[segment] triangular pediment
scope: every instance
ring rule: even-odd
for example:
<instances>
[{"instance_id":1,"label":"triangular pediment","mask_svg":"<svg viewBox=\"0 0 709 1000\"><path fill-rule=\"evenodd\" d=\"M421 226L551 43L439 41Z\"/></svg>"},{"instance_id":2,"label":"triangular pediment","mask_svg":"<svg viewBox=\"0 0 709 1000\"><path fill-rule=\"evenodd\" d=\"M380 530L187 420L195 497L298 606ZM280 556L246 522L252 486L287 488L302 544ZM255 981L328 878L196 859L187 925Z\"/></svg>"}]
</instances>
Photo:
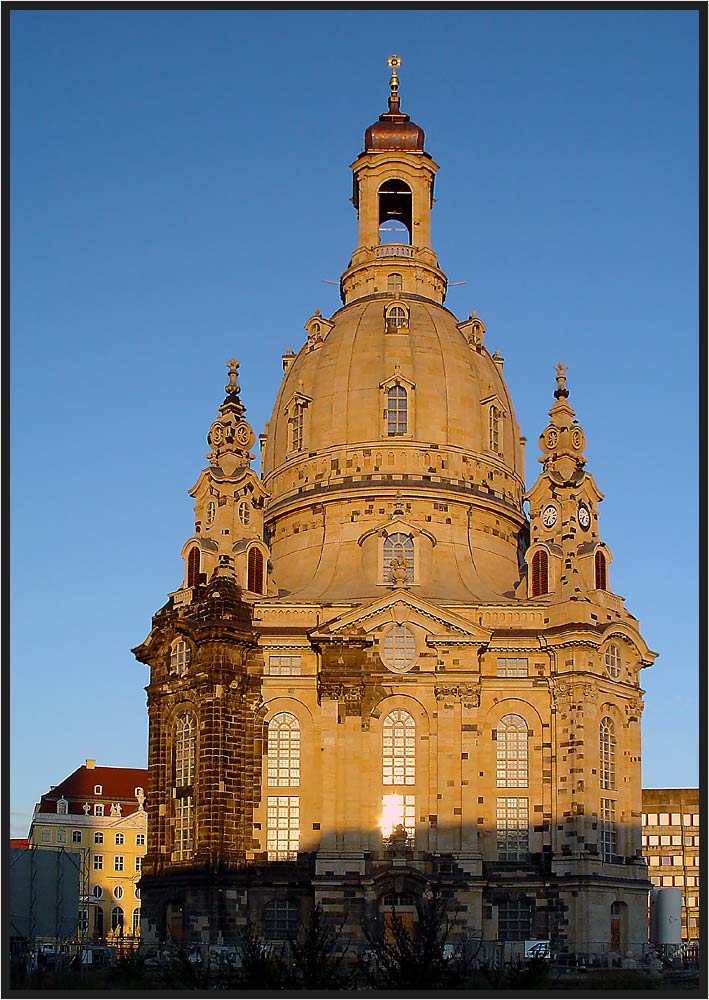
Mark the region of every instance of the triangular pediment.
<instances>
[{"instance_id":1,"label":"triangular pediment","mask_svg":"<svg viewBox=\"0 0 709 1000\"><path fill-rule=\"evenodd\" d=\"M317 631L311 634L312 639L324 641L342 639L374 632L387 623L405 624L410 623L417 624L436 638L444 638L452 643L459 642L485 643L491 638L492 631L465 619L454 612L419 597L403 589L398 589L367 605L357 607L322 625Z\"/></svg>"}]
</instances>

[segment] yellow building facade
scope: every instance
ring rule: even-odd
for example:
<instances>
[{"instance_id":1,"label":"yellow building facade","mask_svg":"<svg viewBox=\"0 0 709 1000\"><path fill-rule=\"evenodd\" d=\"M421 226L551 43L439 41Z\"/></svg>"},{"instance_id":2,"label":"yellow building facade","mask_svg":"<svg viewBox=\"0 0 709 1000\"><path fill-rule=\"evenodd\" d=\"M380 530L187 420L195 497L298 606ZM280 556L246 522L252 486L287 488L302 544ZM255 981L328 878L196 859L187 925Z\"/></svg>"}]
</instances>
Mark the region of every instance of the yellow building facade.
<instances>
[{"instance_id":1,"label":"yellow building facade","mask_svg":"<svg viewBox=\"0 0 709 1000\"><path fill-rule=\"evenodd\" d=\"M521 948L527 939L547 940L556 954L639 955L647 944L647 877L641 846L641 671L656 659L611 583L611 556L599 522L600 489L585 464L585 434L572 407L563 364L551 381L549 418L539 439L541 473L529 489L524 482L524 441L503 374L504 359L485 347L486 324L475 314L460 320L445 306L447 280L430 239L436 163L426 151L423 130L401 112L395 60L388 110L365 132L364 150L352 165L359 241L341 279L342 308L330 317L311 315L302 347L283 355L283 379L261 445L261 475L253 469L255 434L245 417L235 360L230 363L225 399L208 433L209 463L194 486L195 531L184 547L185 575L134 654L150 666L150 831L144 875L144 932L154 940L229 944L249 914L274 939L287 937L316 903L358 937L396 908L416 921L417 904L435 884L448 893L459 937ZM399 244L381 242L393 220L402 234Z\"/></svg>"},{"instance_id":2,"label":"yellow building facade","mask_svg":"<svg viewBox=\"0 0 709 1000\"><path fill-rule=\"evenodd\" d=\"M643 850L648 866L648 875L652 884L658 888L676 887L682 892L682 941L687 942L698 942L700 934L700 815L699 792L698 788L644 788L642 794L643 809L642 820L642 836Z\"/></svg>"},{"instance_id":3,"label":"yellow building facade","mask_svg":"<svg viewBox=\"0 0 709 1000\"><path fill-rule=\"evenodd\" d=\"M138 944L140 937L140 881L143 858L147 849L147 813L144 807L149 773L144 769L96 766L94 759L88 759L85 764L44 795L35 808L29 836L29 846L60 848L81 853L80 907L77 919L77 937L86 944Z\"/></svg>"}]
</instances>

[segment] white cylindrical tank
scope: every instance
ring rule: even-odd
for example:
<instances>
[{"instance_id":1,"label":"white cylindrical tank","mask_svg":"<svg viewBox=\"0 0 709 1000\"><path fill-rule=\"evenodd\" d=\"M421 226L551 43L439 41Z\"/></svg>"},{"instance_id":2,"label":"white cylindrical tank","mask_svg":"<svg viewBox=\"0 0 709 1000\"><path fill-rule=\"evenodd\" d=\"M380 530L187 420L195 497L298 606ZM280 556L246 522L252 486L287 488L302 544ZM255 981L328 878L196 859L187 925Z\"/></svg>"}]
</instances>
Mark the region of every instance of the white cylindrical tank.
<instances>
[{"instance_id":1,"label":"white cylindrical tank","mask_svg":"<svg viewBox=\"0 0 709 1000\"><path fill-rule=\"evenodd\" d=\"M652 943L656 945L680 945L682 941L682 895L680 889L671 887L652 888L650 895L650 933Z\"/></svg>"}]
</instances>

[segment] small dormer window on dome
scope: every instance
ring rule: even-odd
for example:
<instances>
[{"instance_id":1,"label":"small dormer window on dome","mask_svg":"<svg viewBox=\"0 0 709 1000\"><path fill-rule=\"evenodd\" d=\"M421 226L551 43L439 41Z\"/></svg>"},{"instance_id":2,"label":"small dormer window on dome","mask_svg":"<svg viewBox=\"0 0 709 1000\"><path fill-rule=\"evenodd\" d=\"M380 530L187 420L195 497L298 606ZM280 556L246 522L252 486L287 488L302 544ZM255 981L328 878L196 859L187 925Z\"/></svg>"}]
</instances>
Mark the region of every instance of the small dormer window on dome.
<instances>
[{"instance_id":1,"label":"small dormer window on dome","mask_svg":"<svg viewBox=\"0 0 709 1000\"><path fill-rule=\"evenodd\" d=\"M386 333L397 333L408 332L409 328L409 311L406 305L398 300L389 304L385 309Z\"/></svg>"}]
</instances>

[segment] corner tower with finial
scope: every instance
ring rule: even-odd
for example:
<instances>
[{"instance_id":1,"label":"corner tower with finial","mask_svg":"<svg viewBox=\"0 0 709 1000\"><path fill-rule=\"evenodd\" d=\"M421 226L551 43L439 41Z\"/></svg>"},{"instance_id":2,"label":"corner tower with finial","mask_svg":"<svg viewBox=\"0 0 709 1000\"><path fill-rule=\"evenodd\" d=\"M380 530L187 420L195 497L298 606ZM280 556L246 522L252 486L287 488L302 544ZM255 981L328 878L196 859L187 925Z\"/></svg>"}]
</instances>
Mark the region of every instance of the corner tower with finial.
<instances>
[{"instance_id":1,"label":"corner tower with finial","mask_svg":"<svg viewBox=\"0 0 709 1000\"><path fill-rule=\"evenodd\" d=\"M569 400L569 391L566 385L566 367L561 361L556 368L555 402L549 412L550 422L539 438L542 472L527 496L530 504L530 544L526 553L528 597L539 597L552 593L559 599L576 599L593 591L609 591L610 551L600 537L598 527L598 506L603 497L592 476L585 468L585 436Z\"/></svg>"},{"instance_id":2,"label":"corner tower with finial","mask_svg":"<svg viewBox=\"0 0 709 1000\"><path fill-rule=\"evenodd\" d=\"M391 71L388 109L365 131L364 150L353 164L353 203L359 219L358 245L341 280L341 297L345 304L376 292L415 293L442 303L445 299L447 280L440 268L431 245L431 215L435 177L438 167L424 148L424 131L400 110L398 70L403 60L393 54L388 61Z\"/></svg>"},{"instance_id":3,"label":"corner tower with finial","mask_svg":"<svg viewBox=\"0 0 709 1000\"><path fill-rule=\"evenodd\" d=\"M260 596L267 592L269 552L264 540L263 525L263 510L266 491L250 464L254 457L250 450L255 442L255 434L245 418L246 408L241 400L238 379L239 363L232 357L228 365L229 377L225 388L226 396L207 434L209 466L203 470L190 492L195 501L195 521L194 534L183 547L182 554L185 564L184 588L191 588L210 579L213 573L234 575L239 585L245 593Z\"/></svg>"}]
</instances>

